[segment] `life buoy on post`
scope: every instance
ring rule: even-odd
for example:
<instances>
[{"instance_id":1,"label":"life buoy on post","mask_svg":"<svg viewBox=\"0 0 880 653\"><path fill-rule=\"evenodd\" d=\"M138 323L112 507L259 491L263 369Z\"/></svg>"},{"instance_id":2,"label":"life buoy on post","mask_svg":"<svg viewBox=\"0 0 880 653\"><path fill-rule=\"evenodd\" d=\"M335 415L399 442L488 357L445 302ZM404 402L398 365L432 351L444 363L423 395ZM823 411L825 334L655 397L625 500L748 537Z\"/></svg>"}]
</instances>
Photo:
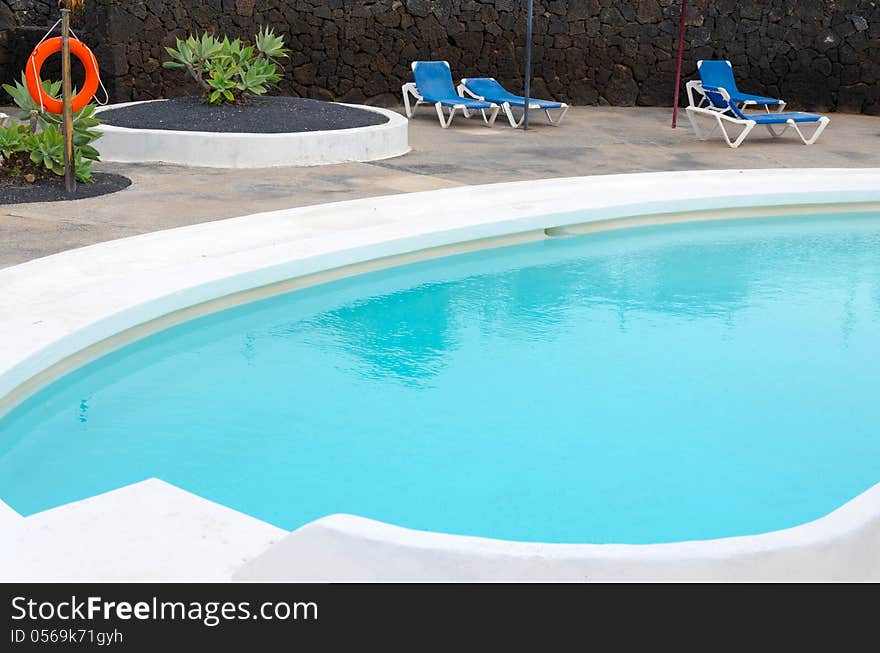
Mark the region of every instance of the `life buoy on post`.
<instances>
[{"instance_id":1,"label":"life buoy on post","mask_svg":"<svg viewBox=\"0 0 880 653\"><path fill-rule=\"evenodd\" d=\"M63 110L61 100L49 96L43 88L40 73L43 64L50 55L62 51L62 37L55 37L46 40L37 46L31 54L28 60L25 73L28 91L35 102L47 111L56 114L61 114ZM81 62L85 70L85 81L82 88L72 100L72 111L79 111L91 101L97 90L99 83L99 73L97 61L92 52L86 45L77 39L71 38L69 42L71 54L77 57Z\"/></svg>"}]
</instances>

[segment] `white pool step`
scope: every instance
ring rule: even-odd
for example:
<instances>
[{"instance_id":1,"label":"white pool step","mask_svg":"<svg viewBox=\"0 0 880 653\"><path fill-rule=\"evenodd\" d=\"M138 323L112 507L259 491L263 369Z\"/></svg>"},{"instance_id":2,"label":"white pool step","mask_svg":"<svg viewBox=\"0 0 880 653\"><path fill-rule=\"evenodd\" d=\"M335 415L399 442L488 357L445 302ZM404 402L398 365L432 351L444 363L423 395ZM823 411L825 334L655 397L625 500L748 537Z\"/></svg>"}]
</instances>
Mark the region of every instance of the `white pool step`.
<instances>
[{"instance_id":1,"label":"white pool step","mask_svg":"<svg viewBox=\"0 0 880 653\"><path fill-rule=\"evenodd\" d=\"M0 501L0 582L169 581L228 581L243 564L266 550L288 532L274 526L202 498L157 479L151 479L24 518Z\"/></svg>"}]
</instances>

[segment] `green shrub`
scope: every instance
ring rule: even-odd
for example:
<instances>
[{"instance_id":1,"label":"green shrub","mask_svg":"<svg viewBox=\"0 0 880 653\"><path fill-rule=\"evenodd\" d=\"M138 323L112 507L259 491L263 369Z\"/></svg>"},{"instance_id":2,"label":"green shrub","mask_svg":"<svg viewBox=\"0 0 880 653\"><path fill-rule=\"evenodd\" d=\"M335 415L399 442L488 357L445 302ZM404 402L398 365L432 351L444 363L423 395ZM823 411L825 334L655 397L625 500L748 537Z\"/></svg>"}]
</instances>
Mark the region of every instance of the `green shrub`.
<instances>
[{"instance_id":1,"label":"green shrub","mask_svg":"<svg viewBox=\"0 0 880 653\"><path fill-rule=\"evenodd\" d=\"M172 60L163 63L164 67L170 69L185 69L200 86L207 101L216 105L238 103L250 96L264 95L280 81L281 75L278 60L287 56L283 38L276 36L272 30L263 27L254 38L254 45L246 45L238 38L231 41L224 36L222 40L206 33L199 37L190 35L186 40L176 39L176 48L165 47Z\"/></svg>"},{"instance_id":2,"label":"green shrub","mask_svg":"<svg viewBox=\"0 0 880 653\"><path fill-rule=\"evenodd\" d=\"M15 85L3 85L4 89L22 111L18 118L25 123L0 129L0 170L8 175L41 177L64 174L64 144L62 126L62 117L42 110L29 94L23 75ZM90 104L74 114L74 160L76 179L82 182L94 182L91 167L92 163L99 160L99 151L92 145L102 134L92 128L101 123L95 116L95 104ZM43 88L48 95L57 97L60 91L61 82L43 81Z\"/></svg>"}]
</instances>

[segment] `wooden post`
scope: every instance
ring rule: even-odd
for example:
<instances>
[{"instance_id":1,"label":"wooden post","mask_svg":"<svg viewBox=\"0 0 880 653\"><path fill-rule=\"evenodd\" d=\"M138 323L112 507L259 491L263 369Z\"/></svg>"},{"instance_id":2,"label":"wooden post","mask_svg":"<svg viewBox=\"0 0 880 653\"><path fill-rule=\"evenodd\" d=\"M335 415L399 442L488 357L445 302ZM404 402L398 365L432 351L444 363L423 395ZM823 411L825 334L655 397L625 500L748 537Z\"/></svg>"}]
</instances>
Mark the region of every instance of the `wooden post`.
<instances>
[{"instance_id":1,"label":"wooden post","mask_svg":"<svg viewBox=\"0 0 880 653\"><path fill-rule=\"evenodd\" d=\"M525 102L523 120L523 129L528 131L529 125L529 115L531 76L531 64L533 33L533 0L528 0L527 7L526 43L525 52L524 91L524 98Z\"/></svg>"},{"instance_id":2,"label":"wooden post","mask_svg":"<svg viewBox=\"0 0 880 653\"><path fill-rule=\"evenodd\" d=\"M676 77L674 93L674 102L672 124L672 128L676 128L679 102L683 53L686 28L687 0L681 0L681 10L679 30Z\"/></svg>"},{"instance_id":3,"label":"wooden post","mask_svg":"<svg viewBox=\"0 0 880 653\"><path fill-rule=\"evenodd\" d=\"M68 194L73 194L76 189L75 167L73 143L74 138L73 129L72 94L71 64L70 53L70 8L61 8L62 28L62 95L64 150L65 186Z\"/></svg>"}]
</instances>

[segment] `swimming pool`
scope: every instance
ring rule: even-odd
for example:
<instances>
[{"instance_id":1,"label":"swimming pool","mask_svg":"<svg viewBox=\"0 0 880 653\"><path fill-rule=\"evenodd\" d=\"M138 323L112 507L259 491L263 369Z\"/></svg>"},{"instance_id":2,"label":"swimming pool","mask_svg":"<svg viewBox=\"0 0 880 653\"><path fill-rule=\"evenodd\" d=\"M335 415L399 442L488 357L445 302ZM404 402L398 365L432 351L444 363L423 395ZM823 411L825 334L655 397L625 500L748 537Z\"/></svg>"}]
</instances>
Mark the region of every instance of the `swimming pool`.
<instances>
[{"instance_id":1,"label":"swimming pool","mask_svg":"<svg viewBox=\"0 0 880 653\"><path fill-rule=\"evenodd\" d=\"M522 541L654 543L758 533L796 525L823 515L880 481L875 393L880 359L876 336L880 318L880 217L869 214L667 225L521 245L415 264L350 278L209 315L148 337L79 369L37 394L0 421L0 497L25 515L153 476L289 529L331 513L346 512L414 528Z\"/></svg>"}]
</instances>

